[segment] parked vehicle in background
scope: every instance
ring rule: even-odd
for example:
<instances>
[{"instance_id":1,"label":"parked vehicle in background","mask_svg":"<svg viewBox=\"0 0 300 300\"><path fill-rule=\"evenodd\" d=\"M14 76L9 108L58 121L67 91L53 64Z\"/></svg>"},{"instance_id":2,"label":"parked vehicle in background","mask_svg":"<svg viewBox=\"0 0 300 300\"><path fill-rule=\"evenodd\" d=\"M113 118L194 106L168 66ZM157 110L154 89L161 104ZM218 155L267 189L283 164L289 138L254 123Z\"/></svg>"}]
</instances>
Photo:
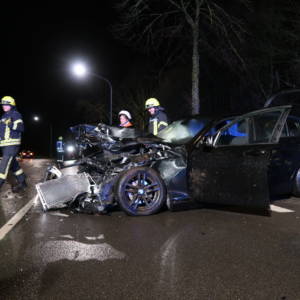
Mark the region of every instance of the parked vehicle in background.
<instances>
[{"instance_id":1,"label":"parked vehicle in background","mask_svg":"<svg viewBox=\"0 0 300 300\"><path fill-rule=\"evenodd\" d=\"M22 159L30 159L34 158L34 152L29 150L24 150L19 153L19 157Z\"/></svg>"}]
</instances>

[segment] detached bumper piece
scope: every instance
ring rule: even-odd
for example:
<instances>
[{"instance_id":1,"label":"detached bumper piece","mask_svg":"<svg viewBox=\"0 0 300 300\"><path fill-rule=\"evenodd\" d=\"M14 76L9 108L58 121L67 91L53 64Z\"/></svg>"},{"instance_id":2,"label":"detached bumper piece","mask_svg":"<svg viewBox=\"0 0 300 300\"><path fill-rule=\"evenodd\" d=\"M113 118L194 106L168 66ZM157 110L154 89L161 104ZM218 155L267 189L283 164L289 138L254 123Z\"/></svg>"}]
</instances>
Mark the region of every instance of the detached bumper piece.
<instances>
[{"instance_id":1,"label":"detached bumper piece","mask_svg":"<svg viewBox=\"0 0 300 300\"><path fill-rule=\"evenodd\" d=\"M74 200L78 195L85 193L89 193L91 189L91 184L89 180L89 176L85 173L79 173L81 174L70 175L66 175L59 178L40 183L36 185L37 192L42 205L44 212L50 209L54 209L66 207L70 201Z\"/></svg>"}]
</instances>

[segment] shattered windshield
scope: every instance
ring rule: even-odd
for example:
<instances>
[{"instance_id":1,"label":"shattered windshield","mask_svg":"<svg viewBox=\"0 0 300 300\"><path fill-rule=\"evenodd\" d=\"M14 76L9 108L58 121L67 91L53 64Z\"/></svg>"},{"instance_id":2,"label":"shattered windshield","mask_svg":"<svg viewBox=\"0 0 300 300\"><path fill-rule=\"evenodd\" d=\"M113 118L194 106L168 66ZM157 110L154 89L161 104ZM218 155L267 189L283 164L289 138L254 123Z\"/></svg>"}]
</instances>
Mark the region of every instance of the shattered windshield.
<instances>
[{"instance_id":1,"label":"shattered windshield","mask_svg":"<svg viewBox=\"0 0 300 300\"><path fill-rule=\"evenodd\" d=\"M210 119L206 118L188 118L190 119L185 119L176 121L172 123L167 127L163 130L159 132L157 136L163 139L165 142L177 144L184 144L188 142L207 125L210 121Z\"/></svg>"}]
</instances>

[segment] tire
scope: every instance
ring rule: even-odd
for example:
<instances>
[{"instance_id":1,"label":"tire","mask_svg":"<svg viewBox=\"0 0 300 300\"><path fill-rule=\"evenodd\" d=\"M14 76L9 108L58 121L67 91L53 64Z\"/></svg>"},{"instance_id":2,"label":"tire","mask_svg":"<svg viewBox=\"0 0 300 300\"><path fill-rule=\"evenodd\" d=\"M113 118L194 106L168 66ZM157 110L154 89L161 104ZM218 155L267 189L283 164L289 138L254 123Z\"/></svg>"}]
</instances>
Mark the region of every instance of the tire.
<instances>
[{"instance_id":1,"label":"tire","mask_svg":"<svg viewBox=\"0 0 300 300\"><path fill-rule=\"evenodd\" d=\"M145 216L154 214L160 211L166 200L166 188L164 182L158 173L154 169L145 167L136 167L125 172L120 176L116 186L115 195L120 206L128 215L135 216Z\"/></svg>"}]
</instances>

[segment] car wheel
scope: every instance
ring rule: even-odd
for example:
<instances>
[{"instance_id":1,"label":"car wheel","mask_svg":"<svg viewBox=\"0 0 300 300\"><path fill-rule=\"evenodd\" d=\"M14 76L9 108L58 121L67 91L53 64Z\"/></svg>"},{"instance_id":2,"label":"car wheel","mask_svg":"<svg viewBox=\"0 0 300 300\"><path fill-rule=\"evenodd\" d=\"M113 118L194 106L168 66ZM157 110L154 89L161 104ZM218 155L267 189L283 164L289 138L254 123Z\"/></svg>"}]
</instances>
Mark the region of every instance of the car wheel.
<instances>
[{"instance_id":1,"label":"car wheel","mask_svg":"<svg viewBox=\"0 0 300 300\"><path fill-rule=\"evenodd\" d=\"M300 197L300 168L296 174L294 181L292 194L296 197Z\"/></svg>"},{"instance_id":2,"label":"car wheel","mask_svg":"<svg viewBox=\"0 0 300 300\"><path fill-rule=\"evenodd\" d=\"M121 208L128 214L134 216L144 216L157 213L162 207L166 200L166 188L164 182L158 173L154 169L143 167L137 167L124 172L119 179L116 186L116 197Z\"/></svg>"}]
</instances>

